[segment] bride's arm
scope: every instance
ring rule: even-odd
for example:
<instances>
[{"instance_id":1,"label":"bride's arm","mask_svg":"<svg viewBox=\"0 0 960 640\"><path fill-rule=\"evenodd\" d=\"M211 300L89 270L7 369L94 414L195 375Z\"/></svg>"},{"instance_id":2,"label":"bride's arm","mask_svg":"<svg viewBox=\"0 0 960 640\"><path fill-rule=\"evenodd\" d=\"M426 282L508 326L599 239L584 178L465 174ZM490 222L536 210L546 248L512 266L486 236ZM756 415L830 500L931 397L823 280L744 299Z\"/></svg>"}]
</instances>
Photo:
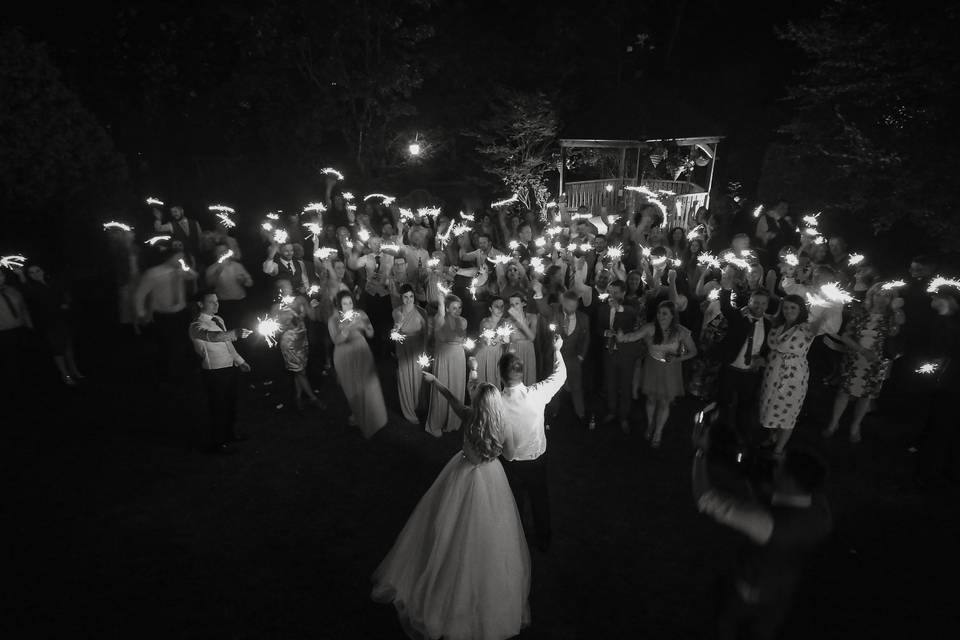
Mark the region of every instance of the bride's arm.
<instances>
[{"instance_id":1,"label":"bride's arm","mask_svg":"<svg viewBox=\"0 0 960 640\"><path fill-rule=\"evenodd\" d=\"M422 374L425 381L434 385L439 393L447 400L451 407L461 420L466 421L472 414L472 410L463 405L462 401L454 396L450 390L440 382L433 374L423 371Z\"/></svg>"}]
</instances>

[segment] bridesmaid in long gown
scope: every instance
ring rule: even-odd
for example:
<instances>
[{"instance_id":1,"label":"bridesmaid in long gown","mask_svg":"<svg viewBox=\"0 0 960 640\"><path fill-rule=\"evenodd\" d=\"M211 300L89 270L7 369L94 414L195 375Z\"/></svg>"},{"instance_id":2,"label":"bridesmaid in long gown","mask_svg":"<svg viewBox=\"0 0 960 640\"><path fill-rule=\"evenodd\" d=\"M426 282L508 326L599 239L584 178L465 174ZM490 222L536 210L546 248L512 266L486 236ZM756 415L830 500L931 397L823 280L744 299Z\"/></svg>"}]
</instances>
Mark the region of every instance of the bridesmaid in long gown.
<instances>
[{"instance_id":1,"label":"bridesmaid in long gown","mask_svg":"<svg viewBox=\"0 0 960 640\"><path fill-rule=\"evenodd\" d=\"M509 311L510 323L514 329L509 338L509 351L517 354L523 363L524 369L524 386L531 386L537 382L537 372L536 349L534 343L537 332L538 318L537 314L525 313L526 297L518 292L509 296Z\"/></svg>"},{"instance_id":2,"label":"bridesmaid in long gown","mask_svg":"<svg viewBox=\"0 0 960 640\"><path fill-rule=\"evenodd\" d=\"M504 340L502 336L496 333L497 328L503 327L505 303L502 298L492 298L489 308L490 314L480 322L480 331L479 346L476 356L478 367L478 382L487 382L499 388L502 386L499 370L499 361L503 353Z\"/></svg>"},{"instance_id":3,"label":"bridesmaid in long gown","mask_svg":"<svg viewBox=\"0 0 960 640\"><path fill-rule=\"evenodd\" d=\"M453 640L502 640L516 636L531 620L528 599L531 575L530 556L516 503L498 456L502 452L503 435L501 394L493 385L482 383L477 387L470 410L461 403L462 394L445 389L434 376L424 373L433 390L445 396L453 409L464 419L462 451L455 454L417 505L394 544L373 575L372 597L376 602L393 603L408 637Z\"/></svg>"},{"instance_id":4,"label":"bridesmaid in long gown","mask_svg":"<svg viewBox=\"0 0 960 640\"><path fill-rule=\"evenodd\" d=\"M402 412L406 420L413 423L419 423L416 413L419 402L422 381L421 370L416 359L424 351L426 322L423 310L415 305L415 292L411 285L405 284L400 287L401 305L393 310L394 332L403 336L402 341L396 343L396 351L398 362L398 391Z\"/></svg>"},{"instance_id":5,"label":"bridesmaid in long gown","mask_svg":"<svg viewBox=\"0 0 960 640\"><path fill-rule=\"evenodd\" d=\"M461 317L462 305L460 299L454 295L447 295L440 299L434 325L435 351L435 377L458 398L464 398L466 383L466 361L463 344L466 334L466 319ZM454 431L459 429L461 420L449 402L434 386L430 394L430 405L426 427L426 431L436 437L440 437L444 431Z\"/></svg>"},{"instance_id":6,"label":"bridesmaid in long gown","mask_svg":"<svg viewBox=\"0 0 960 640\"><path fill-rule=\"evenodd\" d=\"M334 345L334 363L338 380L352 412L348 422L352 425L358 425L364 437L368 439L387 423L387 415L379 379L375 368L372 354L366 339L373 336L373 327L367 315L361 310L356 310L354 296L348 291L341 291L336 298L336 311L328 321L328 329Z\"/></svg>"}]
</instances>

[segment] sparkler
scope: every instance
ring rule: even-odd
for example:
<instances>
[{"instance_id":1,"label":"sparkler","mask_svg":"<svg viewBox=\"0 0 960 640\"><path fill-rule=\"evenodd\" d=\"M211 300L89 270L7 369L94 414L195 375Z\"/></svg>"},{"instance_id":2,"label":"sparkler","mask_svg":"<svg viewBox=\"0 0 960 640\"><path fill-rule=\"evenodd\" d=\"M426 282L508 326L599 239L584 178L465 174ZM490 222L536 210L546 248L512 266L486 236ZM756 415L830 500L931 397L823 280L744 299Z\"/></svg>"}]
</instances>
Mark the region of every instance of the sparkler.
<instances>
[{"instance_id":1,"label":"sparkler","mask_svg":"<svg viewBox=\"0 0 960 640\"><path fill-rule=\"evenodd\" d=\"M520 247L520 243L516 240L510 240L508 243L508 247L511 251L515 251L519 249Z\"/></svg>"},{"instance_id":2,"label":"sparkler","mask_svg":"<svg viewBox=\"0 0 960 640\"><path fill-rule=\"evenodd\" d=\"M494 256L490 256L486 259L496 264L506 264L510 263L513 259L511 256L503 255L496 255Z\"/></svg>"},{"instance_id":3,"label":"sparkler","mask_svg":"<svg viewBox=\"0 0 960 640\"><path fill-rule=\"evenodd\" d=\"M342 173L331 167L327 167L329 168L324 168L320 173L331 176L336 178L337 180L342 181L344 180L344 176Z\"/></svg>"},{"instance_id":4,"label":"sparkler","mask_svg":"<svg viewBox=\"0 0 960 640\"><path fill-rule=\"evenodd\" d=\"M454 237L459 237L465 233L471 230L470 226L466 224L454 223L451 229L451 232Z\"/></svg>"},{"instance_id":5,"label":"sparkler","mask_svg":"<svg viewBox=\"0 0 960 640\"><path fill-rule=\"evenodd\" d=\"M887 291L895 289L906 286L906 282L902 280L897 280L895 281L889 282L882 285L881 290Z\"/></svg>"},{"instance_id":6,"label":"sparkler","mask_svg":"<svg viewBox=\"0 0 960 640\"><path fill-rule=\"evenodd\" d=\"M388 251L399 252L400 248L399 244L387 243L381 243L381 251Z\"/></svg>"},{"instance_id":7,"label":"sparkler","mask_svg":"<svg viewBox=\"0 0 960 640\"><path fill-rule=\"evenodd\" d=\"M273 212L266 214L266 218L274 221L278 221L279 219L279 214L274 212Z\"/></svg>"},{"instance_id":8,"label":"sparkler","mask_svg":"<svg viewBox=\"0 0 960 640\"><path fill-rule=\"evenodd\" d=\"M702 237L702 233L705 229L703 225L698 225L686 234L686 239L689 241Z\"/></svg>"},{"instance_id":9,"label":"sparkler","mask_svg":"<svg viewBox=\"0 0 960 640\"><path fill-rule=\"evenodd\" d=\"M460 214L461 218L466 221L473 222L475 221L475 216L472 214L468 214L461 211Z\"/></svg>"},{"instance_id":10,"label":"sparkler","mask_svg":"<svg viewBox=\"0 0 960 640\"><path fill-rule=\"evenodd\" d=\"M561 234L564 228L560 226L552 226L545 229L545 233L549 236L552 236Z\"/></svg>"},{"instance_id":11,"label":"sparkler","mask_svg":"<svg viewBox=\"0 0 960 640\"><path fill-rule=\"evenodd\" d=\"M235 210L233 208L223 205L212 205L208 207L208 210L216 212L230 214L234 214Z\"/></svg>"},{"instance_id":12,"label":"sparkler","mask_svg":"<svg viewBox=\"0 0 960 640\"><path fill-rule=\"evenodd\" d=\"M813 239L813 244L816 245L821 245L826 244L826 240L827 239L822 236L818 236Z\"/></svg>"},{"instance_id":13,"label":"sparkler","mask_svg":"<svg viewBox=\"0 0 960 640\"><path fill-rule=\"evenodd\" d=\"M797 255L793 253L788 253L784 255L784 260L787 265L795 267L799 265L799 259Z\"/></svg>"},{"instance_id":14,"label":"sparkler","mask_svg":"<svg viewBox=\"0 0 960 640\"><path fill-rule=\"evenodd\" d=\"M282 229L278 229L274 231L273 237L273 241L278 244L285 244L288 240L288 233Z\"/></svg>"},{"instance_id":15,"label":"sparkler","mask_svg":"<svg viewBox=\"0 0 960 640\"><path fill-rule=\"evenodd\" d=\"M818 217L820 213L812 215L806 215L802 218L805 224L811 227L816 227L819 222Z\"/></svg>"},{"instance_id":16,"label":"sparkler","mask_svg":"<svg viewBox=\"0 0 960 640\"><path fill-rule=\"evenodd\" d=\"M367 201L374 198L378 198L381 199L384 206L388 206L396 200L395 197L380 193L374 193L366 195L363 199L363 201Z\"/></svg>"},{"instance_id":17,"label":"sparkler","mask_svg":"<svg viewBox=\"0 0 960 640\"><path fill-rule=\"evenodd\" d=\"M344 244L347 248L352 249L354 248L354 244L352 240L346 239L348 240L345 240Z\"/></svg>"},{"instance_id":18,"label":"sparkler","mask_svg":"<svg viewBox=\"0 0 960 640\"><path fill-rule=\"evenodd\" d=\"M476 343L474 339L470 338L466 338L463 343L464 350L471 351L476 348Z\"/></svg>"},{"instance_id":19,"label":"sparkler","mask_svg":"<svg viewBox=\"0 0 960 640\"><path fill-rule=\"evenodd\" d=\"M264 222L261 226L262 229L269 232L273 230L273 226L272 224L268 222Z\"/></svg>"},{"instance_id":20,"label":"sparkler","mask_svg":"<svg viewBox=\"0 0 960 640\"><path fill-rule=\"evenodd\" d=\"M927 289L927 293L936 293L940 287L949 287L957 289L960 289L960 280L952 279L948 279L938 275L930 283Z\"/></svg>"},{"instance_id":21,"label":"sparkler","mask_svg":"<svg viewBox=\"0 0 960 640\"><path fill-rule=\"evenodd\" d=\"M558 206L556 201L552 201L545 203L545 207L548 209L553 208Z\"/></svg>"},{"instance_id":22,"label":"sparkler","mask_svg":"<svg viewBox=\"0 0 960 640\"><path fill-rule=\"evenodd\" d=\"M315 284L310 286L307 292L308 296L318 295L321 291L321 287Z\"/></svg>"},{"instance_id":23,"label":"sparkler","mask_svg":"<svg viewBox=\"0 0 960 640\"><path fill-rule=\"evenodd\" d=\"M939 369L939 365L936 363L923 363L919 368L915 370L915 373L922 374L933 374Z\"/></svg>"},{"instance_id":24,"label":"sparkler","mask_svg":"<svg viewBox=\"0 0 960 640\"><path fill-rule=\"evenodd\" d=\"M642 194L648 198L656 199L657 195L649 189L643 186L625 186L624 189Z\"/></svg>"},{"instance_id":25,"label":"sparkler","mask_svg":"<svg viewBox=\"0 0 960 640\"><path fill-rule=\"evenodd\" d=\"M550 323L548 326L549 330L552 332L556 332L557 328L557 327L556 323Z\"/></svg>"},{"instance_id":26,"label":"sparkler","mask_svg":"<svg viewBox=\"0 0 960 640\"><path fill-rule=\"evenodd\" d=\"M672 266L678 268L682 266L682 260L680 259L672 259L671 262Z\"/></svg>"},{"instance_id":27,"label":"sparkler","mask_svg":"<svg viewBox=\"0 0 960 640\"><path fill-rule=\"evenodd\" d=\"M608 193L612 192L614 188L613 185L608 183L609 184L606 184L604 188Z\"/></svg>"},{"instance_id":28,"label":"sparkler","mask_svg":"<svg viewBox=\"0 0 960 640\"><path fill-rule=\"evenodd\" d=\"M27 259L25 256L17 254L17 255L0 256L0 267L6 268L11 270L22 269Z\"/></svg>"},{"instance_id":29,"label":"sparkler","mask_svg":"<svg viewBox=\"0 0 960 640\"><path fill-rule=\"evenodd\" d=\"M745 260L736 256L733 252L728 251L722 255L724 261L737 267L745 270L750 268L749 263Z\"/></svg>"},{"instance_id":30,"label":"sparkler","mask_svg":"<svg viewBox=\"0 0 960 640\"><path fill-rule=\"evenodd\" d=\"M831 306L837 304L845 304L854 300L853 296L839 286L836 282L823 284L819 290L819 294L807 293L808 300L812 306Z\"/></svg>"},{"instance_id":31,"label":"sparkler","mask_svg":"<svg viewBox=\"0 0 960 640\"><path fill-rule=\"evenodd\" d=\"M155 246L159 242L167 241L171 239L171 236L167 235L158 235L150 238L143 243L148 245Z\"/></svg>"},{"instance_id":32,"label":"sparkler","mask_svg":"<svg viewBox=\"0 0 960 640\"><path fill-rule=\"evenodd\" d=\"M400 208L399 211L401 220L411 220L415 217L413 211L407 208Z\"/></svg>"},{"instance_id":33,"label":"sparkler","mask_svg":"<svg viewBox=\"0 0 960 640\"><path fill-rule=\"evenodd\" d=\"M450 295L451 289L441 282L437 282L437 287L438 291L444 296Z\"/></svg>"},{"instance_id":34,"label":"sparkler","mask_svg":"<svg viewBox=\"0 0 960 640\"><path fill-rule=\"evenodd\" d=\"M423 369L429 368L432 362L432 358L425 353L423 353L418 356L417 361L418 366Z\"/></svg>"},{"instance_id":35,"label":"sparkler","mask_svg":"<svg viewBox=\"0 0 960 640\"><path fill-rule=\"evenodd\" d=\"M349 202L354 200L354 195L350 192L344 192L343 191L342 196L345 200Z\"/></svg>"},{"instance_id":36,"label":"sparkler","mask_svg":"<svg viewBox=\"0 0 960 640\"><path fill-rule=\"evenodd\" d=\"M802 231L807 235L813 237L819 236L819 232L818 229L814 228L807 228Z\"/></svg>"},{"instance_id":37,"label":"sparkler","mask_svg":"<svg viewBox=\"0 0 960 640\"><path fill-rule=\"evenodd\" d=\"M622 259L623 252L623 248L622 244L618 244L618 245L608 248L606 252L606 257L612 260L618 260Z\"/></svg>"},{"instance_id":38,"label":"sparkler","mask_svg":"<svg viewBox=\"0 0 960 640\"><path fill-rule=\"evenodd\" d=\"M593 248L591 244L589 243L583 243L578 246L578 247L580 251L585 252L589 252Z\"/></svg>"},{"instance_id":39,"label":"sparkler","mask_svg":"<svg viewBox=\"0 0 960 640\"><path fill-rule=\"evenodd\" d=\"M861 254L854 253L848 256L848 263L850 266L854 266L858 265L864 261L865 257Z\"/></svg>"},{"instance_id":40,"label":"sparkler","mask_svg":"<svg viewBox=\"0 0 960 640\"><path fill-rule=\"evenodd\" d=\"M699 265L717 269L721 269L721 263L719 258L708 252L700 254L697 258L697 261Z\"/></svg>"},{"instance_id":41,"label":"sparkler","mask_svg":"<svg viewBox=\"0 0 960 640\"><path fill-rule=\"evenodd\" d=\"M505 324L498 327L495 331L496 335L502 339L506 340L515 330L512 324Z\"/></svg>"},{"instance_id":42,"label":"sparkler","mask_svg":"<svg viewBox=\"0 0 960 640\"><path fill-rule=\"evenodd\" d=\"M712 289L707 296L708 300L714 301L719 299L719 289Z\"/></svg>"},{"instance_id":43,"label":"sparkler","mask_svg":"<svg viewBox=\"0 0 960 640\"><path fill-rule=\"evenodd\" d=\"M588 213L575 213L571 215L571 220L579 220L584 219L589 220L592 216Z\"/></svg>"},{"instance_id":44,"label":"sparkler","mask_svg":"<svg viewBox=\"0 0 960 640\"><path fill-rule=\"evenodd\" d=\"M518 196L515 194L508 198L490 204L491 208L496 208L509 205L515 203L519 200Z\"/></svg>"},{"instance_id":45,"label":"sparkler","mask_svg":"<svg viewBox=\"0 0 960 640\"><path fill-rule=\"evenodd\" d=\"M435 218L439 216L442 212L441 208L437 207L422 207L417 209L417 215Z\"/></svg>"},{"instance_id":46,"label":"sparkler","mask_svg":"<svg viewBox=\"0 0 960 640\"><path fill-rule=\"evenodd\" d=\"M370 239L371 235L369 231L364 228L358 229L357 236L361 242L366 243Z\"/></svg>"},{"instance_id":47,"label":"sparkler","mask_svg":"<svg viewBox=\"0 0 960 640\"><path fill-rule=\"evenodd\" d=\"M545 273L545 267L542 258L538 257L533 257L530 261L530 265L533 269L535 273L541 274Z\"/></svg>"},{"instance_id":48,"label":"sparkler","mask_svg":"<svg viewBox=\"0 0 960 640\"><path fill-rule=\"evenodd\" d=\"M479 280L481 279L479 275L473 278L470 285L468 289L470 293L474 300L476 300L476 293L478 288L480 284Z\"/></svg>"},{"instance_id":49,"label":"sparkler","mask_svg":"<svg viewBox=\"0 0 960 640\"><path fill-rule=\"evenodd\" d=\"M302 226L308 230L311 234L315 241L322 232L322 227L319 223L311 222L309 223L303 223Z\"/></svg>"},{"instance_id":50,"label":"sparkler","mask_svg":"<svg viewBox=\"0 0 960 640\"><path fill-rule=\"evenodd\" d=\"M315 202L311 202L306 205L303 209L304 213L310 212L317 213L323 213L327 210L324 204Z\"/></svg>"},{"instance_id":51,"label":"sparkler","mask_svg":"<svg viewBox=\"0 0 960 640\"><path fill-rule=\"evenodd\" d=\"M545 247L546 243L546 239L545 238L541 236L542 237L538 237L534 240L534 244L537 248L541 248Z\"/></svg>"},{"instance_id":52,"label":"sparkler","mask_svg":"<svg viewBox=\"0 0 960 640\"><path fill-rule=\"evenodd\" d=\"M156 198L152 197L148 197L146 200L146 204L150 206L157 206L161 207L165 206L164 202Z\"/></svg>"},{"instance_id":53,"label":"sparkler","mask_svg":"<svg viewBox=\"0 0 960 640\"><path fill-rule=\"evenodd\" d=\"M641 246L641 252L643 257L649 258L652 254L651 250L649 247Z\"/></svg>"},{"instance_id":54,"label":"sparkler","mask_svg":"<svg viewBox=\"0 0 960 640\"><path fill-rule=\"evenodd\" d=\"M353 309L341 312L340 317L341 322L352 322L359 314Z\"/></svg>"},{"instance_id":55,"label":"sparkler","mask_svg":"<svg viewBox=\"0 0 960 640\"><path fill-rule=\"evenodd\" d=\"M489 342L496 338L497 334L494 330L490 329L486 329L481 332L480 336Z\"/></svg>"},{"instance_id":56,"label":"sparkler","mask_svg":"<svg viewBox=\"0 0 960 640\"><path fill-rule=\"evenodd\" d=\"M607 292L600 292L602 293L598 293L598 298L601 302L605 301L609 298L610 294Z\"/></svg>"},{"instance_id":57,"label":"sparkler","mask_svg":"<svg viewBox=\"0 0 960 640\"><path fill-rule=\"evenodd\" d=\"M668 259L664 256L659 256L652 259L651 263L654 267L658 267L664 265Z\"/></svg>"},{"instance_id":58,"label":"sparkler","mask_svg":"<svg viewBox=\"0 0 960 640\"><path fill-rule=\"evenodd\" d=\"M295 296L289 295L285 295L280 297L281 305L289 307L295 302Z\"/></svg>"},{"instance_id":59,"label":"sparkler","mask_svg":"<svg viewBox=\"0 0 960 640\"><path fill-rule=\"evenodd\" d=\"M404 342L406 336L399 331L398 329L394 328L390 333L389 339L399 344Z\"/></svg>"},{"instance_id":60,"label":"sparkler","mask_svg":"<svg viewBox=\"0 0 960 640\"><path fill-rule=\"evenodd\" d=\"M440 264L440 260L437 258L430 258L427 262L427 267L432 268L438 267Z\"/></svg>"},{"instance_id":61,"label":"sparkler","mask_svg":"<svg viewBox=\"0 0 960 640\"><path fill-rule=\"evenodd\" d=\"M116 229L128 232L132 231L134 229L130 226L116 221L111 221L103 224L103 230Z\"/></svg>"},{"instance_id":62,"label":"sparkler","mask_svg":"<svg viewBox=\"0 0 960 640\"><path fill-rule=\"evenodd\" d=\"M350 204L348 204L346 208L348 212L356 212L357 209L356 205Z\"/></svg>"},{"instance_id":63,"label":"sparkler","mask_svg":"<svg viewBox=\"0 0 960 640\"><path fill-rule=\"evenodd\" d=\"M219 221L221 225L228 229L236 227L236 223L231 219L227 213L223 212L220 212L215 214Z\"/></svg>"},{"instance_id":64,"label":"sparkler","mask_svg":"<svg viewBox=\"0 0 960 640\"><path fill-rule=\"evenodd\" d=\"M228 249L217 261L219 264L223 264L226 261L234 256L234 252L233 251Z\"/></svg>"},{"instance_id":65,"label":"sparkler","mask_svg":"<svg viewBox=\"0 0 960 640\"><path fill-rule=\"evenodd\" d=\"M190 268L182 257L178 261L183 272L190 272Z\"/></svg>"},{"instance_id":66,"label":"sparkler","mask_svg":"<svg viewBox=\"0 0 960 640\"><path fill-rule=\"evenodd\" d=\"M759 218L763 212L764 206L761 204L754 209L753 214L752 214L754 218Z\"/></svg>"},{"instance_id":67,"label":"sparkler","mask_svg":"<svg viewBox=\"0 0 960 640\"><path fill-rule=\"evenodd\" d=\"M268 346L272 347L276 345L277 341L275 337L281 331L281 327L277 319L266 316L262 318L258 318L258 322L256 330L259 335L263 336Z\"/></svg>"}]
</instances>

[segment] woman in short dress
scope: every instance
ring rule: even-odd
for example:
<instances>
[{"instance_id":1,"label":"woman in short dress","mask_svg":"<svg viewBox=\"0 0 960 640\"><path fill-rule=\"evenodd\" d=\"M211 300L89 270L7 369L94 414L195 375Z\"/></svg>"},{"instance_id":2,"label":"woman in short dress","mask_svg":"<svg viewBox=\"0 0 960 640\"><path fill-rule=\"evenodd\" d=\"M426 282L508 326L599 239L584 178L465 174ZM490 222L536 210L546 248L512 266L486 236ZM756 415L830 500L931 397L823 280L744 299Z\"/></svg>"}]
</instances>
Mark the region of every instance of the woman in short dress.
<instances>
[{"instance_id":1,"label":"woman in short dress","mask_svg":"<svg viewBox=\"0 0 960 640\"><path fill-rule=\"evenodd\" d=\"M872 401L878 397L884 382L889 374L892 360L885 356L888 339L897 335L904 320L903 312L895 306L896 294L894 290L883 290L882 283L876 283L867 291L862 308L857 309L842 335L837 337L847 348L841 367L841 383L835 398L831 420L823 435L828 438L835 434L851 397L856 399L853 418L850 425L850 442L858 444L861 440L861 424L869 409Z\"/></svg>"},{"instance_id":2,"label":"woman in short dress","mask_svg":"<svg viewBox=\"0 0 960 640\"><path fill-rule=\"evenodd\" d=\"M394 334L403 338L395 343L398 366L398 391L402 413L406 420L413 423L419 423L416 413L419 402L422 378L421 370L417 362L418 357L424 352L427 323L424 311L415 304L415 292L411 284L403 284L400 288L401 305L393 310Z\"/></svg>"},{"instance_id":3,"label":"woman in short dress","mask_svg":"<svg viewBox=\"0 0 960 640\"><path fill-rule=\"evenodd\" d=\"M458 296L448 294L440 300L434 322L435 355L434 374L441 384L458 398L464 398L466 386L466 359L463 344L466 334L467 319L461 317L462 307L461 301ZM436 437L440 437L443 432L459 430L461 419L443 394L433 387L430 393L430 404L426 427L426 431Z\"/></svg>"},{"instance_id":4,"label":"woman in short dress","mask_svg":"<svg viewBox=\"0 0 960 640\"><path fill-rule=\"evenodd\" d=\"M373 336L374 331L369 319L364 311L355 309L355 299L350 291L340 291L336 297L335 311L328 321L328 328L334 347L334 365L339 383L346 397L351 413L348 423L359 427L364 437L368 439L387 423L387 415L381 387L367 339Z\"/></svg>"},{"instance_id":5,"label":"woman in short dress","mask_svg":"<svg viewBox=\"0 0 960 640\"><path fill-rule=\"evenodd\" d=\"M279 342L279 348L286 369L291 375L294 405L298 411L302 409L303 397L307 397L309 404L317 406L319 402L307 376L309 345L306 320L315 320L315 307L302 295L295 295L290 280L281 277L276 282L279 301L274 304L273 312L282 328Z\"/></svg>"},{"instance_id":6,"label":"woman in short dress","mask_svg":"<svg viewBox=\"0 0 960 640\"><path fill-rule=\"evenodd\" d=\"M807 353L819 330L819 322L808 322L808 311L805 300L797 295L792 294L783 297L776 325L768 335L769 356L760 392L760 418L762 426L771 432L769 442L774 445L774 453L778 456L782 455L794 429L807 392L809 376ZM825 318L828 314L821 314L820 319Z\"/></svg>"}]
</instances>

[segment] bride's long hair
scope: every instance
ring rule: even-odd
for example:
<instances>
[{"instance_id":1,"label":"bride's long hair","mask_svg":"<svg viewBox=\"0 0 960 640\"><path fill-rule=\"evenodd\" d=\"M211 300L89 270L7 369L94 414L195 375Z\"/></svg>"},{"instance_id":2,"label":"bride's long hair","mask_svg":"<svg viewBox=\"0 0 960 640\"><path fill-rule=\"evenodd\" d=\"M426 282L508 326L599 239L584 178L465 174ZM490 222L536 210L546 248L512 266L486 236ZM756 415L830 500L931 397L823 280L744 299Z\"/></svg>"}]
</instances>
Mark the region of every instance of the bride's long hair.
<instances>
[{"instance_id":1,"label":"bride's long hair","mask_svg":"<svg viewBox=\"0 0 960 640\"><path fill-rule=\"evenodd\" d=\"M502 450L503 431L502 426L502 399L500 391L492 384L484 382L479 384L473 399L472 414L464 428L465 439L482 459L486 461L492 460L499 456Z\"/></svg>"}]
</instances>

